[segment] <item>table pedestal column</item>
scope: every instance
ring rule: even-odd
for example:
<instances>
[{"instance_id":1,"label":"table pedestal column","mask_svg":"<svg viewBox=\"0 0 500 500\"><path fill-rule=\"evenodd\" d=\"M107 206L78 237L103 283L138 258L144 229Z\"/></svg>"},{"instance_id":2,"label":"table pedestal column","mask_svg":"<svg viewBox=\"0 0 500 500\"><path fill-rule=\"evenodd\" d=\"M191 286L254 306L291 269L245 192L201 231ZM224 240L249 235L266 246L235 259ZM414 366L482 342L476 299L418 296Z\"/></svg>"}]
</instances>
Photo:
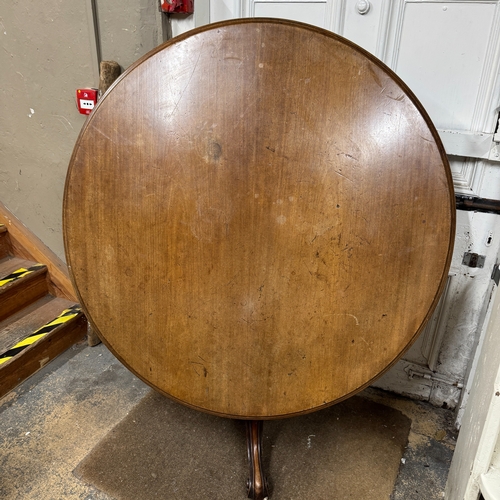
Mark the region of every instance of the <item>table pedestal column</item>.
<instances>
[{"instance_id":1,"label":"table pedestal column","mask_svg":"<svg viewBox=\"0 0 500 500\"><path fill-rule=\"evenodd\" d=\"M267 480L264 475L262 464L262 442L263 420L253 420L251 421L246 421L247 449L250 472L250 476L247 482L247 486L248 498L255 500L267 500L268 494Z\"/></svg>"}]
</instances>

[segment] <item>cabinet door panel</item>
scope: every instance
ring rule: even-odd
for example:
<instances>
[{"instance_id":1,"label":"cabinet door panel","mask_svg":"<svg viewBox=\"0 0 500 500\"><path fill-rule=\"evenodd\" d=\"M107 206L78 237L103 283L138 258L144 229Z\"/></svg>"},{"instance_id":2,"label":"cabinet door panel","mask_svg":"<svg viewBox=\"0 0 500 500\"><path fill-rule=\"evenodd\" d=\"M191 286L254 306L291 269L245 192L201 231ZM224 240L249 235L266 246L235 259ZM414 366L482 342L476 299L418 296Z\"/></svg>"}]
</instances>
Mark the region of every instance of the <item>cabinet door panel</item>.
<instances>
[{"instance_id":1,"label":"cabinet door panel","mask_svg":"<svg viewBox=\"0 0 500 500\"><path fill-rule=\"evenodd\" d=\"M477 97L488 52L488 45L495 9L495 4L473 3L449 3L408 3L403 14L403 20L393 58L393 68L415 92L432 118L437 128L455 130L470 130L473 125Z\"/></svg>"}]
</instances>

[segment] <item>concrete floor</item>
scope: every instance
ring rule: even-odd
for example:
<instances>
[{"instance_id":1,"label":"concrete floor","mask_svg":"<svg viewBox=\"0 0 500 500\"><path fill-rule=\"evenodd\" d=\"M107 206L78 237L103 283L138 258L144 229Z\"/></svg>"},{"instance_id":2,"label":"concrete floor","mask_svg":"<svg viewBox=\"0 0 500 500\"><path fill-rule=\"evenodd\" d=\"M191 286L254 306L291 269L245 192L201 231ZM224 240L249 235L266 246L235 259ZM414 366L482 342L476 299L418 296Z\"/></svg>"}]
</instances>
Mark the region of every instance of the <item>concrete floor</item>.
<instances>
[{"instance_id":1,"label":"concrete floor","mask_svg":"<svg viewBox=\"0 0 500 500\"><path fill-rule=\"evenodd\" d=\"M0 495L1 499L74 500L111 500L110 496L77 478L74 471L80 463L111 431L151 393L151 389L126 370L103 345L91 348L84 345L76 345L0 401ZM435 408L426 403L414 401L373 389L367 389L360 394L363 398L396 409L411 420L411 429L390 500L431 500L443 498L446 479L452 456L456 437L453 427L453 413L449 410ZM216 499L228 498L222 493Z\"/></svg>"}]
</instances>

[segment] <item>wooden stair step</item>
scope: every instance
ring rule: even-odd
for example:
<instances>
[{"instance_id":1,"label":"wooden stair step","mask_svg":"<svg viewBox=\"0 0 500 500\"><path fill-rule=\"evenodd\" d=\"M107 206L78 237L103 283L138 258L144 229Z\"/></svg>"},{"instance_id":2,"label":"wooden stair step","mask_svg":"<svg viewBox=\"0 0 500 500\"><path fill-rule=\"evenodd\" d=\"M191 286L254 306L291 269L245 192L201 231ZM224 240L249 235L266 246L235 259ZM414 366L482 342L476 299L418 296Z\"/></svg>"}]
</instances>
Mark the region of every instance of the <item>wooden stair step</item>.
<instances>
[{"instance_id":1,"label":"wooden stair step","mask_svg":"<svg viewBox=\"0 0 500 500\"><path fill-rule=\"evenodd\" d=\"M64 310L75 305L75 303L63 298L57 298L50 295L47 295L19 311L14 315L10 316L0 323L0 356L13 346L33 333L37 329L51 321L56 317Z\"/></svg>"},{"instance_id":2,"label":"wooden stair step","mask_svg":"<svg viewBox=\"0 0 500 500\"><path fill-rule=\"evenodd\" d=\"M0 323L0 398L15 387L73 344L85 338L86 332L86 320L78 304L64 299L47 296L17 313L14 322L10 318Z\"/></svg>"},{"instance_id":3,"label":"wooden stair step","mask_svg":"<svg viewBox=\"0 0 500 500\"><path fill-rule=\"evenodd\" d=\"M3 259L11 254L11 247L8 233L7 228L4 224L0 224L0 259Z\"/></svg>"},{"instance_id":4,"label":"wooden stair step","mask_svg":"<svg viewBox=\"0 0 500 500\"><path fill-rule=\"evenodd\" d=\"M44 264L39 264L26 260L15 257L8 257L0 260L0 321L15 313L29 304L42 297L48 293L47 274L47 268Z\"/></svg>"},{"instance_id":5,"label":"wooden stair step","mask_svg":"<svg viewBox=\"0 0 500 500\"><path fill-rule=\"evenodd\" d=\"M46 303L52 300L55 296L48 294L43 297L28 305L22 309L11 315L7 318L1 321L0 322L0 331L2 330L12 323L17 321L26 315L37 309Z\"/></svg>"}]
</instances>

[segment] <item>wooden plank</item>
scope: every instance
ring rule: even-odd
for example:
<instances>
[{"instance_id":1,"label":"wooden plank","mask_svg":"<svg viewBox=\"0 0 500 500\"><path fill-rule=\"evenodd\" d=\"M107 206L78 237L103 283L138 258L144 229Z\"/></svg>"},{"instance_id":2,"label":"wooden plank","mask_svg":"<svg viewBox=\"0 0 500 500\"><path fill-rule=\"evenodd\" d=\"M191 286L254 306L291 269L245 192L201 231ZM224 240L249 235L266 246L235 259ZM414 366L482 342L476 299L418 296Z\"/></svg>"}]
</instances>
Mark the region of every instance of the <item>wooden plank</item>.
<instances>
[{"instance_id":1,"label":"wooden plank","mask_svg":"<svg viewBox=\"0 0 500 500\"><path fill-rule=\"evenodd\" d=\"M57 328L34 344L29 347L17 356L0 366L0 397L2 397L22 382L75 343L84 339L86 334L86 320L82 313L80 315Z\"/></svg>"},{"instance_id":2,"label":"wooden plank","mask_svg":"<svg viewBox=\"0 0 500 500\"><path fill-rule=\"evenodd\" d=\"M10 348L56 317L65 309L75 304L63 298L55 298L49 295L45 295L42 299L18 312L14 317L9 317L0 324L0 355L5 352Z\"/></svg>"},{"instance_id":3,"label":"wooden plank","mask_svg":"<svg viewBox=\"0 0 500 500\"><path fill-rule=\"evenodd\" d=\"M0 202L0 221L7 227L14 255L46 264L49 272L51 292L54 295L77 301L76 296L68 274L67 268L64 262L12 214L5 205Z\"/></svg>"},{"instance_id":4,"label":"wooden plank","mask_svg":"<svg viewBox=\"0 0 500 500\"><path fill-rule=\"evenodd\" d=\"M8 258L0 262L0 279L4 281L9 276L22 269L34 269L23 276L8 282L0 286L0 321L17 312L48 293L47 274L47 267L43 265L37 265L32 262L16 258Z\"/></svg>"}]
</instances>

